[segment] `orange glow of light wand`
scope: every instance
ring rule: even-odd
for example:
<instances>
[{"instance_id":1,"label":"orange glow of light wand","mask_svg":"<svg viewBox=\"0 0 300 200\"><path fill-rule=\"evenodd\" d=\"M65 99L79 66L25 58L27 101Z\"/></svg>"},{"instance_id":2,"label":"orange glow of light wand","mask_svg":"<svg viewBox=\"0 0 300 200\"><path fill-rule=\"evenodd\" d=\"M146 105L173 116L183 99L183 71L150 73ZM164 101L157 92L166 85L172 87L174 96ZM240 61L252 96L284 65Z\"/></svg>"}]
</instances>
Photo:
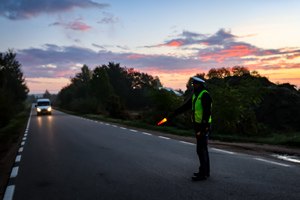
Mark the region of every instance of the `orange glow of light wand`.
<instances>
[{"instance_id":1,"label":"orange glow of light wand","mask_svg":"<svg viewBox=\"0 0 300 200\"><path fill-rule=\"evenodd\" d=\"M164 119L160 121L157 125L159 125L166 122L167 120L167 118L164 118Z\"/></svg>"}]
</instances>

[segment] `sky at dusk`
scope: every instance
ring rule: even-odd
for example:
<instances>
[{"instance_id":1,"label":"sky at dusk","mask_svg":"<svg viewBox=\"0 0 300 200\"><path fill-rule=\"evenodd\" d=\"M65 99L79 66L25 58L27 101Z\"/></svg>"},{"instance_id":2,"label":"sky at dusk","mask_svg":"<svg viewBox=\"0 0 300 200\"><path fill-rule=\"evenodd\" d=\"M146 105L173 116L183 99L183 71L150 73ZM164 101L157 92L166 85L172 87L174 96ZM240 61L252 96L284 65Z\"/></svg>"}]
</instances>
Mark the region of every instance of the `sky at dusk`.
<instances>
[{"instance_id":1,"label":"sky at dusk","mask_svg":"<svg viewBox=\"0 0 300 200\"><path fill-rule=\"evenodd\" d=\"M247 67L251 71L255 70L275 83L289 83L300 87L300 0L214 0L210 1L194 0L154 0L148 1L126 0L109 0L105 1L95 0L1 0L0 7L0 52L6 52L12 48L17 54L17 59L21 64L25 79L31 94L38 93L44 93L46 89L52 94L59 92L62 88L70 83L70 78L80 71L85 63L91 70L98 66L106 65L110 62L119 63L122 67L133 68L137 71L159 77L164 87L169 87L185 90L188 78L198 73L207 73L211 68L232 67L237 65Z\"/></svg>"}]
</instances>

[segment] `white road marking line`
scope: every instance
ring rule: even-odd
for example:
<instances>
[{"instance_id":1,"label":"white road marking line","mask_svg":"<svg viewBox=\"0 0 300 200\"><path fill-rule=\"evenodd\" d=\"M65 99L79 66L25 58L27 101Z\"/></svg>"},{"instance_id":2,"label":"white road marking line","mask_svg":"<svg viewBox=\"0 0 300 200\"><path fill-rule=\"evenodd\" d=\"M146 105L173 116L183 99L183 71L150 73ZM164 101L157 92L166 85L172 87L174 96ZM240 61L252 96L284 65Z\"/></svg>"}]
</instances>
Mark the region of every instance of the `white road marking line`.
<instances>
[{"instance_id":1,"label":"white road marking line","mask_svg":"<svg viewBox=\"0 0 300 200\"><path fill-rule=\"evenodd\" d=\"M15 162L20 162L21 160L21 155L18 155L15 160Z\"/></svg>"},{"instance_id":2,"label":"white road marking line","mask_svg":"<svg viewBox=\"0 0 300 200\"><path fill-rule=\"evenodd\" d=\"M160 138L165 139L169 139L171 138L161 136L157 136Z\"/></svg>"},{"instance_id":3,"label":"white road marking line","mask_svg":"<svg viewBox=\"0 0 300 200\"><path fill-rule=\"evenodd\" d=\"M7 187L5 192L3 200L12 200L13 198L14 191L15 189L15 185L11 185Z\"/></svg>"},{"instance_id":4,"label":"white road marking line","mask_svg":"<svg viewBox=\"0 0 300 200\"><path fill-rule=\"evenodd\" d=\"M120 127L121 129L126 130L128 128Z\"/></svg>"},{"instance_id":5,"label":"white road marking line","mask_svg":"<svg viewBox=\"0 0 300 200\"><path fill-rule=\"evenodd\" d=\"M146 135L150 135L148 136L152 135L152 134L144 132L142 132L142 134Z\"/></svg>"},{"instance_id":6,"label":"white road marking line","mask_svg":"<svg viewBox=\"0 0 300 200\"><path fill-rule=\"evenodd\" d=\"M10 177L11 178L15 178L18 174L19 167L14 167L12 170Z\"/></svg>"},{"instance_id":7,"label":"white road marking line","mask_svg":"<svg viewBox=\"0 0 300 200\"><path fill-rule=\"evenodd\" d=\"M137 132L139 131L132 129L128 129L132 132Z\"/></svg>"},{"instance_id":8,"label":"white road marking line","mask_svg":"<svg viewBox=\"0 0 300 200\"><path fill-rule=\"evenodd\" d=\"M210 148L213 150L218 151L229 154L237 154L233 152L232 152L219 149L214 148Z\"/></svg>"},{"instance_id":9,"label":"white road marking line","mask_svg":"<svg viewBox=\"0 0 300 200\"><path fill-rule=\"evenodd\" d=\"M28 121L26 128L26 131L28 131L30 123L31 118L32 110L31 110Z\"/></svg>"},{"instance_id":10,"label":"white road marking line","mask_svg":"<svg viewBox=\"0 0 300 200\"><path fill-rule=\"evenodd\" d=\"M25 141L22 141L21 144L21 146L24 146L25 145Z\"/></svg>"},{"instance_id":11,"label":"white road marking line","mask_svg":"<svg viewBox=\"0 0 300 200\"><path fill-rule=\"evenodd\" d=\"M290 167L290 165L285 164L271 161L259 158L255 158L253 159L257 160L269 163L282 166L286 167Z\"/></svg>"},{"instance_id":12,"label":"white road marking line","mask_svg":"<svg viewBox=\"0 0 300 200\"><path fill-rule=\"evenodd\" d=\"M180 141L181 143L191 145L195 145L195 144L183 141Z\"/></svg>"},{"instance_id":13,"label":"white road marking line","mask_svg":"<svg viewBox=\"0 0 300 200\"><path fill-rule=\"evenodd\" d=\"M287 161L296 163L300 163L299 157L298 159L296 156L279 155L274 154L271 156L273 156L279 159Z\"/></svg>"},{"instance_id":14,"label":"white road marking line","mask_svg":"<svg viewBox=\"0 0 300 200\"><path fill-rule=\"evenodd\" d=\"M105 123L105 125L109 125L111 124Z\"/></svg>"},{"instance_id":15,"label":"white road marking line","mask_svg":"<svg viewBox=\"0 0 300 200\"><path fill-rule=\"evenodd\" d=\"M26 130L25 133L26 135L28 132L28 130Z\"/></svg>"},{"instance_id":16,"label":"white road marking line","mask_svg":"<svg viewBox=\"0 0 300 200\"><path fill-rule=\"evenodd\" d=\"M22 152L23 152L23 147L20 147L18 151L19 153Z\"/></svg>"},{"instance_id":17,"label":"white road marking line","mask_svg":"<svg viewBox=\"0 0 300 200\"><path fill-rule=\"evenodd\" d=\"M22 140L26 140L28 138L24 137L23 138Z\"/></svg>"},{"instance_id":18,"label":"white road marking line","mask_svg":"<svg viewBox=\"0 0 300 200\"><path fill-rule=\"evenodd\" d=\"M23 135L25 136L26 137L27 137L27 133Z\"/></svg>"},{"instance_id":19,"label":"white road marking line","mask_svg":"<svg viewBox=\"0 0 300 200\"><path fill-rule=\"evenodd\" d=\"M115 127L117 127L119 126L113 125L111 126Z\"/></svg>"}]
</instances>

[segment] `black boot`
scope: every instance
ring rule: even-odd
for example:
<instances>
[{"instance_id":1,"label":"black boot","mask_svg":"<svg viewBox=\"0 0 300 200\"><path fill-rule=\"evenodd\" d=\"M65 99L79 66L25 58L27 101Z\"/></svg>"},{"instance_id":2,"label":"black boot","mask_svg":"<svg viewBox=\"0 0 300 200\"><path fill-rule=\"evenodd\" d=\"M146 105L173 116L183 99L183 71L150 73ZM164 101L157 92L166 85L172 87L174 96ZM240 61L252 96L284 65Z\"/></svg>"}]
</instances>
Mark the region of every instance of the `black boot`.
<instances>
[{"instance_id":1,"label":"black boot","mask_svg":"<svg viewBox=\"0 0 300 200\"><path fill-rule=\"evenodd\" d=\"M194 173L194 176L201 176L202 173L198 172L199 173ZM211 176L210 175L209 173L205 175L207 178Z\"/></svg>"},{"instance_id":2,"label":"black boot","mask_svg":"<svg viewBox=\"0 0 300 200\"><path fill-rule=\"evenodd\" d=\"M206 180L206 176L202 175L197 175L199 176L193 176L192 179L194 181L199 181Z\"/></svg>"}]
</instances>

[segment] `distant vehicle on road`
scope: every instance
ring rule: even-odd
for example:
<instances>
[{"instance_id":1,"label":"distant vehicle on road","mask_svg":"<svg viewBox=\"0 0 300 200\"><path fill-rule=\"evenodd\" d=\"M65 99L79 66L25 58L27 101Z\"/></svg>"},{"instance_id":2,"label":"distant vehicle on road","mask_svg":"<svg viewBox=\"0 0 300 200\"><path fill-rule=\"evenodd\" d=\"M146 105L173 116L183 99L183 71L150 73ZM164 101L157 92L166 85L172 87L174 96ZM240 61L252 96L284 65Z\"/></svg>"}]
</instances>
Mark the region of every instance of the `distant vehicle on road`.
<instances>
[{"instance_id":1,"label":"distant vehicle on road","mask_svg":"<svg viewBox=\"0 0 300 200\"><path fill-rule=\"evenodd\" d=\"M52 115L50 114L52 114L52 110L51 103L49 99L38 99L36 105L35 105L37 113L37 115L46 114Z\"/></svg>"}]
</instances>

